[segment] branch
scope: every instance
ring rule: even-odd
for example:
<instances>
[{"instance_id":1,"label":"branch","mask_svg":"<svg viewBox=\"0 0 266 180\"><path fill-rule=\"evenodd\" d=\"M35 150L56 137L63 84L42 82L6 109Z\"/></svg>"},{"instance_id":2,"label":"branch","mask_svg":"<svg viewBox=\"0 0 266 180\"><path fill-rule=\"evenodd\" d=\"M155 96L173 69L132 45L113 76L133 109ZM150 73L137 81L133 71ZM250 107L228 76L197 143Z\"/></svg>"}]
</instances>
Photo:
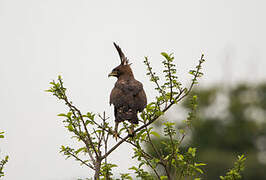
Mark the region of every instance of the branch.
<instances>
[{"instance_id":1,"label":"branch","mask_svg":"<svg viewBox=\"0 0 266 180\"><path fill-rule=\"evenodd\" d=\"M199 65L197 67L196 73L194 75L194 79L193 77L192 82L188 90L183 97L182 97L179 99L184 99L182 98L188 95L191 91L193 87L197 82L198 81L196 81L199 76L200 76L201 72L200 73L201 65L204 61L203 57L204 59L204 54L202 54L201 59L199 61Z\"/></svg>"},{"instance_id":2,"label":"branch","mask_svg":"<svg viewBox=\"0 0 266 180\"><path fill-rule=\"evenodd\" d=\"M161 155L157 150L152 142L149 131L148 132L147 127L145 127L149 141L150 145L151 143L152 148L156 154L160 159L161 160L162 159Z\"/></svg>"},{"instance_id":3,"label":"branch","mask_svg":"<svg viewBox=\"0 0 266 180\"><path fill-rule=\"evenodd\" d=\"M91 160L93 163L94 164L95 164L95 160L90 150L90 147L88 143L84 137L80 135L80 133L78 133L76 128L75 124L71 122L71 124L74 128L75 131L74 132L84 143L85 144L88 151L89 157L90 155ZM75 117L76 117L75 113L76 112L72 111ZM79 130L81 133L80 125L79 126Z\"/></svg>"},{"instance_id":4,"label":"branch","mask_svg":"<svg viewBox=\"0 0 266 180\"><path fill-rule=\"evenodd\" d=\"M96 169L92 166L92 165L88 163L88 164L84 161L82 160L77 156L69 151L67 152L77 160L81 162L81 163L94 170Z\"/></svg>"},{"instance_id":5,"label":"branch","mask_svg":"<svg viewBox=\"0 0 266 180\"><path fill-rule=\"evenodd\" d=\"M147 163L149 167L150 165L151 170L152 168L154 172L159 180L161 179L158 173L155 168L154 169L148 160L147 160L145 156L144 157L144 158Z\"/></svg>"},{"instance_id":6,"label":"branch","mask_svg":"<svg viewBox=\"0 0 266 180\"><path fill-rule=\"evenodd\" d=\"M150 66L150 62L149 62L147 57L145 57L145 61L143 62L147 65L148 69L149 72L147 73L150 74L151 78L151 82L152 81L156 84L157 88L158 89L161 94L162 92L163 97L165 98L165 93L161 88L161 87L158 82L158 77L155 77L154 74L156 73L152 72L152 67Z\"/></svg>"},{"instance_id":7,"label":"branch","mask_svg":"<svg viewBox=\"0 0 266 180\"><path fill-rule=\"evenodd\" d=\"M170 62L167 58L168 63L167 61L168 74L170 83L170 102L172 100L173 90L173 86L172 77L170 65Z\"/></svg>"},{"instance_id":8,"label":"branch","mask_svg":"<svg viewBox=\"0 0 266 180\"><path fill-rule=\"evenodd\" d=\"M97 159L99 155L98 154L95 148L89 133L85 123L82 115L79 109L77 108L69 102L66 96L65 96L64 100L69 107L72 108L77 112L78 112L78 114L82 122L84 128L86 132L87 137L89 141L90 145L92 148L96 156Z\"/></svg>"}]
</instances>

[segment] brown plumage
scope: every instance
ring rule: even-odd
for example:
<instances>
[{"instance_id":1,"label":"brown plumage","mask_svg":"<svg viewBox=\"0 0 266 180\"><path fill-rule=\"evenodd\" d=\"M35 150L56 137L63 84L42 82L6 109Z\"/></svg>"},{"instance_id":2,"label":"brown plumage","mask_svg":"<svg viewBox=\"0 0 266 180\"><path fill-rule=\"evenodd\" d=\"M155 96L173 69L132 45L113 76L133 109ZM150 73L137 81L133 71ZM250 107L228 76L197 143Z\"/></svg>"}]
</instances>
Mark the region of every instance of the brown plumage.
<instances>
[{"instance_id":1,"label":"brown plumage","mask_svg":"<svg viewBox=\"0 0 266 180\"><path fill-rule=\"evenodd\" d=\"M121 64L112 70L109 76L114 76L118 78L112 91L110 95L110 105L113 104L114 106L114 112L116 125L115 129L115 133L117 133L118 123L127 120L133 124L138 124L138 120L137 113L143 111L147 104L146 94L144 92L142 83L135 79L128 60L122 51L119 46L114 43L114 47L115 46L119 54L121 60ZM133 135L133 125L131 131Z\"/></svg>"}]
</instances>

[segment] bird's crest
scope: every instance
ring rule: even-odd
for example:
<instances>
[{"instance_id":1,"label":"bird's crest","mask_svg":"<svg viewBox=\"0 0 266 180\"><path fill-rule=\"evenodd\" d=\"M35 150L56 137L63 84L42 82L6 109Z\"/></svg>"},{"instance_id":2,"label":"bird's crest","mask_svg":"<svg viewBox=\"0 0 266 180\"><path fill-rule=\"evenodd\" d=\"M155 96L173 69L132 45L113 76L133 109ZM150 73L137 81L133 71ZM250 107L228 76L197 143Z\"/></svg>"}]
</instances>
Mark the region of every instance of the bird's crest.
<instances>
[{"instance_id":1,"label":"bird's crest","mask_svg":"<svg viewBox=\"0 0 266 180\"><path fill-rule=\"evenodd\" d=\"M122 51L120 47L114 42L115 43L113 43L116 49L117 50L120 57L121 63L121 65L132 65L128 63L130 62L129 61Z\"/></svg>"}]
</instances>

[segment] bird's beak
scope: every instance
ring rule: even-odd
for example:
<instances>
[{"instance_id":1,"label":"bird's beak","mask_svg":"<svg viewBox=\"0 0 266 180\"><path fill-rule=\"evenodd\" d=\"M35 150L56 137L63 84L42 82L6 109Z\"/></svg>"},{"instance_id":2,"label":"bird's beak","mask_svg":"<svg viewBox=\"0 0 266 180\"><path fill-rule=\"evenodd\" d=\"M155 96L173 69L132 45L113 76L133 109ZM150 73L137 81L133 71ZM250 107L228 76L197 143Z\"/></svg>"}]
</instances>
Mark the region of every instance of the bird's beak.
<instances>
[{"instance_id":1,"label":"bird's beak","mask_svg":"<svg viewBox=\"0 0 266 180\"><path fill-rule=\"evenodd\" d=\"M110 72L112 73L108 74L108 77L112 76L117 77L118 74L115 72Z\"/></svg>"}]
</instances>

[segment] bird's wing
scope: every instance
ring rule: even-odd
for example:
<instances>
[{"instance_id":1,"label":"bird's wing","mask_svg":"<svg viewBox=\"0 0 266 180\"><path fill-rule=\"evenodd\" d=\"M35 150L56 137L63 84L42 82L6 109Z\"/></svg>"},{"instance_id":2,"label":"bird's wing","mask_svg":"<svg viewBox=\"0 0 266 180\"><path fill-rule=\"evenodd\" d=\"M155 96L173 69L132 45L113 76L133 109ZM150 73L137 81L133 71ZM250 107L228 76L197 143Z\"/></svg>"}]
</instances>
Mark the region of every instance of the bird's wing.
<instances>
[{"instance_id":1,"label":"bird's wing","mask_svg":"<svg viewBox=\"0 0 266 180\"><path fill-rule=\"evenodd\" d=\"M134 101L134 106L136 109L136 110L141 112L146 107L147 101L145 91L144 91L142 83L136 80L132 80L129 84L130 84L131 93L132 93Z\"/></svg>"},{"instance_id":2,"label":"bird's wing","mask_svg":"<svg viewBox=\"0 0 266 180\"><path fill-rule=\"evenodd\" d=\"M138 94L137 94L135 98L136 102L136 105L137 111L142 112L144 108L145 108L147 104L147 100L146 95L144 90L142 90L144 89L140 90Z\"/></svg>"},{"instance_id":3,"label":"bird's wing","mask_svg":"<svg viewBox=\"0 0 266 180\"><path fill-rule=\"evenodd\" d=\"M117 81L117 82L111 93L110 98L110 104L114 104L117 107L126 105L132 108L136 111L142 111L146 105L147 101L146 99L146 95L143 89L143 84L136 80L131 80L129 81Z\"/></svg>"},{"instance_id":4,"label":"bird's wing","mask_svg":"<svg viewBox=\"0 0 266 180\"><path fill-rule=\"evenodd\" d=\"M125 98L123 98L124 94L123 91L119 88L118 88L115 86L112 90L110 96L110 105L113 104L115 106L119 106L117 105L122 104L124 103L123 99Z\"/></svg>"},{"instance_id":5,"label":"bird's wing","mask_svg":"<svg viewBox=\"0 0 266 180\"><path fill-rule=\"evenodd\" d=\"M128 82L122 81L117 81L114 88L113 88L111 93L110 96L110 104L114 104L114 106L118 107L126 105L128 105L132 102L132 98L133 98L131 89L127 83Z\"/></svg>"}]
</instances>

